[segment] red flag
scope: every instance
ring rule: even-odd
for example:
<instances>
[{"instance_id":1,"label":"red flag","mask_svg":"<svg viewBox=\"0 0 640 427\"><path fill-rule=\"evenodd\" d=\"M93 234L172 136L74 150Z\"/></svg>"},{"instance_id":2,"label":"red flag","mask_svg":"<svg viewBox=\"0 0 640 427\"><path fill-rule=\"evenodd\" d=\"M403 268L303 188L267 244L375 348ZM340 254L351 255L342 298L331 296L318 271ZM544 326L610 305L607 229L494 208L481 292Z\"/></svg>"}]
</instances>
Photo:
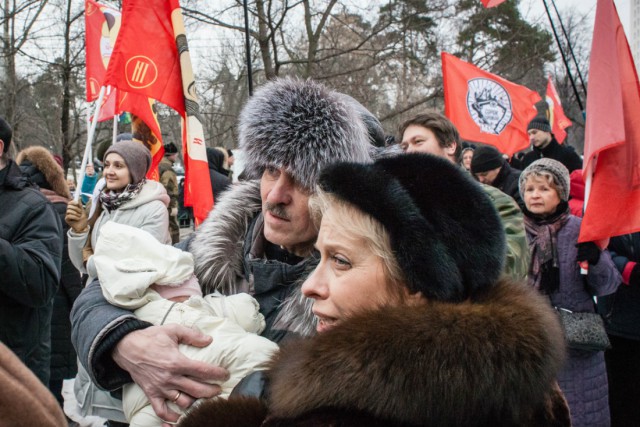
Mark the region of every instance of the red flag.
<instances>
[{"instance_id":1,"label":"red flag","mask_svg":"<svg viewBox=\"0 0 640 427\"><path fill-rule=\"evenodd\" d=\"M103 83L112 49L115 43L120 25L120 12L116 10L100 4L92 0L85 0L85 40L86 62L86 98L88 102L98 99L99 90Z\"/></svg>"},{"instance_id":2,"label":"red flag","mask_svg":"<svg viewBox=\"0 0 640 427\"><path fill-rule=\"evenodd\" d=\"M206 218L214 203L206 153L206 148L195 88L195 80L192 68L181 10L178 8L172 12L172 19L175 39L180 47L180 60L182 84L185 102L188 106L183 123L183 141L185 165L185 205L193 207L196 225L200 224Z\"/></svg>"},{"instance_id":3,"label":"red flag","mask_svg":"<svg viewBox=\"0 0 640 427\"><path fill-rule=\"evenodd\" d=\"M519 151L529 147L529 140L526 129L528 123L537 113L534 104L541 100L540 96L526 87L515 84L495 75L482 70L443 51L442 58L445 107L445 114L457 127L463 139L493 145L500 151L510 156Z\"/></svg>"},{"instance_id":4,"label":"red flag","mask_svg":"<svg viewBox=\"0 0 640 427\"><path fill-rule=\"evenodd\" d=\"M600 241L610 237L640 231L640 85L628 43L613 0L598 0L597 5L589 69L589 94L587 100L587 114L585 131L584 164L585 175L593 171L591 187L582 224L579 241Z\"/></svg>"},{"instance_id":5,"label":"red flag","mask_svg":"<svg viewBox=\"0 0 640 427\"><path fill-rule=\"evenodd\" d=\"M206 217L213 206L213 198L206 155L204 135L199 115L199 109L182 15L178 0L126 0L123 6L121 29L108 67L105 85L112 85L131 95L139 95L157 100L171 107L183 116L183 140L185 168L185 205L193 207L196 224L200 224ZM185 104L189 104L189 111L185 108ZM178 44L181 50L178 56Z\"/></svg>"},{"instance_id":6,"label":"red flag","mask_svg":"<svg viewBox=\"0 0 640 427\"><path fill-rule=\"evenodd\" d=\"M123 5L121 28L109 64L104 84L113 86L127 92L140 94L157 100L169 106L184 116L185 112L185 105L181 80L181 73L177 47L172 26L172 11L179 8L179 0L126 0Z\"/></svg>"},{"instance_id":7,"label":"red flag","mask_svg":"<svg viewBox=\"0 0 640 427\"><path fill-rule=\"evenodd\" d=\"M558 142L561 143L566 139L567 134L564 129L572 125L571 121L565 115L557 92L550 75L548 78L548 83L546 91L546 102L548 106L548 119L552 126L552 132Z\"/></svg>"},{"instance_id":8,"label":"red flag","mask_svg":"<svg viewBox=\"0 0 640 427\"><path fill-rule=\"evenodd\" d=\"M491 8L497 6L505 1L506 0L481 0L484 6L488 8Z\"/></svg>"}]
</instances>

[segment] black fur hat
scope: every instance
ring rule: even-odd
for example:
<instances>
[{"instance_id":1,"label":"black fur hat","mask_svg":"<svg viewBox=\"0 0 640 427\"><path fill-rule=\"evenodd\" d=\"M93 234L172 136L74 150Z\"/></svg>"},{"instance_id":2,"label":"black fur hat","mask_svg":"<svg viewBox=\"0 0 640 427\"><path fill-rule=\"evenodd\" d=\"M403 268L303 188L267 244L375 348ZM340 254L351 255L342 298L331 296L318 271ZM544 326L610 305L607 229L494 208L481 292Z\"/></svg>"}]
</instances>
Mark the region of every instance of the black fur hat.
<instances>
[{"instance_id":1,"label":"black fur hat","mask_svg":"<svg viewBox=\"0 0 640 427\"><path fill-rule=\"evenodd\" d=\"M250 98L240 114L239 125L239 146L246 154L245 172L248 179L258 179L267 165L286 169L304 188L314 191L321 167L337 161L371 162L369 137L367 128L360 115L359 111L339 93L331 90L319 83L309 80L304 81L290 78L282 78L266 83Z\"/></svg>"},{"instance_id":2,"label":"black fur hat","mask_svg":"<svg viewBox=\"0 0 640 427\"><path fill-rule=\"evenodd\" d=\"M318 184L322 189L350 203L379 221L389 233L393 251L411 292L421 291L426 298L447 301L458 302L495 283L502 271L506 247L504 230L492 202L480 186L458 167L445 159L425 154L406 154L377 160L374 164L340 163L324 168Z\"/></svg>"}]
</instances>

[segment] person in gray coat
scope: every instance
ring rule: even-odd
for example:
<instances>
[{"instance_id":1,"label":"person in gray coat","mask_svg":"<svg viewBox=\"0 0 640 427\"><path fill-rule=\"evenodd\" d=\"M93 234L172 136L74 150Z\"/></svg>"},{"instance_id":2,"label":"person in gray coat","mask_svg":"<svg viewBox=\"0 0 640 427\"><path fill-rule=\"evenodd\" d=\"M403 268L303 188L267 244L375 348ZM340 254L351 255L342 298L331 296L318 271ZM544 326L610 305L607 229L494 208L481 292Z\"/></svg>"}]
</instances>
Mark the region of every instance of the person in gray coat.
<instances>
[{"instance_id":1,"label":"person in gray coat","mask_svg":"<svg viewBox=\"0 0 640 427\"><path fill-rule=\"evenodd\" d=\"M581 219L569 213L568 202L570 181L568 169L556 160L546 158L535 161L522 172L519 182L520 192L525 204L525 225L531 253L531 259L528 283L543 294L548 295L552 306L576 312L595 312L594 297L600 297L615 292L621 279L608 251L601 251L593 242L577 243L581 223ZM607 378L603 351L593 352L569 348L568 358L558 377L558 382L569 404L573 426L610 426ZM586 276L581 275L579 262L588 262L588 272Z\"/></svg>"}]
</instances>

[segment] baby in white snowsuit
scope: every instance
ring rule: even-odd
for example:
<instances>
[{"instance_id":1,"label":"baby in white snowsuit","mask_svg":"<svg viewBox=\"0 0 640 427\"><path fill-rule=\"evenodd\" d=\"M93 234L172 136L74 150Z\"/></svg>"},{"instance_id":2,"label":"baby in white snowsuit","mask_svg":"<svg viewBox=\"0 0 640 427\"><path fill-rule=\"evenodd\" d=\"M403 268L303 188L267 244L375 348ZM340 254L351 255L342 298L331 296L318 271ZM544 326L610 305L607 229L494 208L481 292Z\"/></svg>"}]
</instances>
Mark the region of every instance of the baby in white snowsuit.
<instances>
[{"instance_id":1,"label":"baby in white snowsuit","mask_svg":"<svg viewBox=\"0 0 640 427\"><path fill-rule=\"evenodd\" d=\"M165 324L178 324L198 330L213 337L213 343L204 348L180 344L180 351L189 358L206 362L226 368L230 374L229 380L221 384L222 391L220 397L227 398L234 386L249 373L266 368L266 364L278 348L276 344L258 335L265 327L264 317L258 310L259 306L256 300L248 294L225 296L219 293L203 296L193 272L193 259L191 254L160 243L146 231L114 222L108 222L102 227L93 258L105 298L113 305L132 310L139 319L158 325ZM149 401L140 387L133 382L123 388L123 405L124 413L131 426L149 427L160 426L162 422L153 410ZM170 403L173 410L180 411L178 407Z\"/></svg>"}]
</instances>

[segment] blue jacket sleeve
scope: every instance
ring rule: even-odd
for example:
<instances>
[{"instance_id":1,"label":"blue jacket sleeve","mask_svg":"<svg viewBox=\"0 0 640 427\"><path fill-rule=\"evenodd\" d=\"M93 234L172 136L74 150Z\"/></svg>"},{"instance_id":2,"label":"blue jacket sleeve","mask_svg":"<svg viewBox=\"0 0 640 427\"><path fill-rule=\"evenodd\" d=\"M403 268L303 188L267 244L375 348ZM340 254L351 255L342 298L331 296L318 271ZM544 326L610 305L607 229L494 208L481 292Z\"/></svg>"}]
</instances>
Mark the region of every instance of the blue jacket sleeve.
<instances>
[{"instance_id":1,"label":"blue jacket sleeve","mask_svg":"<svg viewBox=\"0 0 640 427\"><path fill-rule=\"evenodd\" d=\"M80 294L74 304L71 312L72 334L72 341L81 363L89 374L94 383L107 390L114 390L131 381L130 375L116 364L111 357L112 352L116 345L124 336L133 331L151 326L150 323L138 320L131 311L113 306L107 302L102 293L102 289L98 280L94 280Z\"/></svg>"}]
</instances>

